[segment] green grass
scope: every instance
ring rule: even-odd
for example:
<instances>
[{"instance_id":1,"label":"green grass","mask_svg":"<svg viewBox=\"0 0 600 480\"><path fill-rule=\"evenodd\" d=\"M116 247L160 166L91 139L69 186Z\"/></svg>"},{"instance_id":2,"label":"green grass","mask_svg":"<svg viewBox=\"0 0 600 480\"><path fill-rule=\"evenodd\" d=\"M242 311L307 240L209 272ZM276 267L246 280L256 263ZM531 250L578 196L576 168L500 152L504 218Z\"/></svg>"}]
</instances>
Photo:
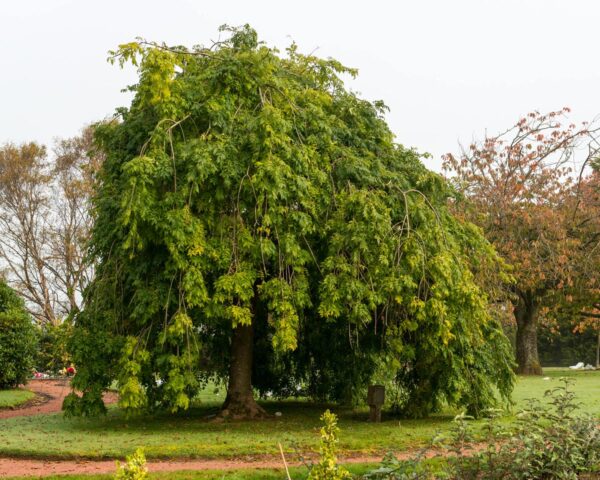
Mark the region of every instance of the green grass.
<instances>
[{"instance_id":1,"label":"green grass","mask_svg":"<svg viewBox=\"0 0 600 480\"><path fill-rule=\"evenodd\" d=\"M560 385L559 377L571 377L576 381L572 387L577 396L577 402L580 403L580 412L589 414L600 417L600 371L574 371L566 369L554 368L544 368L544 376L519 377L512 399L516 402L517 408L524 407L528 398L543 398L545 391L556 386Z\"/></svg>"},{"instance_id":2,"label":"green grass","mask_svg":"<svg viewBox=\"0 0 600 480\"><path fill-rule=\"evenodd\" d=\"M205 393L202 406L178 416L165 415L127 418L116 408L111 409L107 416L99 419L64 419L61 414L0 420L0 455L48 458L120 458L131 453L139 446L143 446L148 458L194 457L199 458L252 457L278 454L278 441L287 452L293 452L294 446L303 451L313 450L319 444L319 416L327 406L292 401L263 403L269 412L281 411L283 416L260 422L236 422L214 423L206 420L205 416L215 411L222 398L222 392L216 396L212 391ZM392 449L399 450L418 447L425 444L438 432L448 431L452 424L451 419L456 412L451 411L423 420L408 420L388 419L380 424L368 424L366 409L353 410L330 407L339 415L341 431L339 447L342 453L380 454ZM545 390L558 385L558 377L565 375L574 376L577 380L575 387L583 411L600 417L600 372L576 372L547 369L546 375L551 380L543 380L544 377L523 377L519 379L514 396L516 402L515 411L524 406L524 399L533 397L542 398Z\"/></svg>"},{"instance_id":3,"label":"green grass","mask_svg":"<svg viewBox=\"0 0 600 480\"><path fill-rule=\"evenodd\" d=\"M75 457L116 458L130 453L142 445L148 458L189 457L236 457L278 454L278 441L291 453L294 443L302 450L311 450L319 444L319 416L328 406L316 406L303 402L265 403L267 410L283 412L283 417L257 422L210 423L203 418L212 410L207 407L194 409L184 415L126 418L118 409L111 409L106 417L97 419L65 419L60 415L40 416L2 420L0 431L0 454L33 457ZM388 420L377 426L367 422L367 412L334 409L340 416L340 423L343 433L340 443L341 450L368 453L382 452L391 448L405 448L424 443L438 431L448 428L450 417L435 417L427 420L407 421Z\"/></svg>"},{"instance_id":4,"label":"green grass","mask_svg":"<svg viewBox=\"0 0 600 480\"><path fill-rule=\"evenodd\" d=\"M11 390L0 390L0 408L12 408L20 405L30 400L36 396L31 391L19 389L13 389Z\"/></svg>"}]
</instances>

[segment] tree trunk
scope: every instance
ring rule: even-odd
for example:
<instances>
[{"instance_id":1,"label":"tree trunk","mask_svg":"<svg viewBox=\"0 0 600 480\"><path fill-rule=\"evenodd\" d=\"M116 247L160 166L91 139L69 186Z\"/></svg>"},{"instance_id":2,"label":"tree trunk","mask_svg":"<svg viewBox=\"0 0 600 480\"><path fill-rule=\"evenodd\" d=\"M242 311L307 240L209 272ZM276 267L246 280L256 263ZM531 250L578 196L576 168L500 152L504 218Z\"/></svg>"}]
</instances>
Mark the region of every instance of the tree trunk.
<instances>
[{"instance_id":1,"label":"tree trunk","mask_svg":"<svg viewBox=\"0 0 600 480\"><path fill-rule=\"evenodd\" d=\"M514 313L517 325L516 339L517 355L517 373L528 375L542 375L542 369L538 358L537 335L537 319L539 306L532 294L521 294L518 303L514 309Z\"/></svg>"},{"instance_id":2,"label":"tree trunk","mask_svg":"<svg viewBox=\"0 0 600 480\"><path fill-rule=\"evenodd\" d=\"M241 419L264 418L267 414L256 402L254 398L251 381L252 373L253 352L254 334L252 325L238 325L233 331L232 336L228 386L226 398L218 418Z\"/></svg>"},{"instance_id":3,"label":"tree trunk","mask_svg":"<svg viewBox=\"0 0 600 480\"><path fill-rule=\"evenodd\" d=\"M600 368L600 330L598 330L598 342L596 345L596 368Z\"/></svg>"}]
</instances>

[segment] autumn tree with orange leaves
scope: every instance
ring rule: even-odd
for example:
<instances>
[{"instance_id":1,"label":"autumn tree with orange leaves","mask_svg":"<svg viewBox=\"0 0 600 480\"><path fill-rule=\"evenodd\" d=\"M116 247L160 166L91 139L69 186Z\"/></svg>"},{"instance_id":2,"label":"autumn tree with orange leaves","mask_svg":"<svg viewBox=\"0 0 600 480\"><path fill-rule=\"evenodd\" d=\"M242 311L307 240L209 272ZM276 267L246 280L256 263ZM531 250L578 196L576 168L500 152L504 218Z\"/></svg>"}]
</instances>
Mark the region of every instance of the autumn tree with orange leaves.
<instances>
[{"instance_id":1,"label":"autumn tree with orange leaves","mask_svg":"<svg viewBox=\"0 0 600 480\"><path fill-rule=\"evenodd\" d=\"M561 306L560 315L568 320L573 333L580 334L586 331L596 331L597 339L595 357L596 368L600 368L600 247L599 241L600 235L600 167L599 163L600 141L596 138L591 138L588 147L588 154L586 160L592 162L593 170L588 176L580 178L572 197L573 205L573 231L581 240L581 249L587 260L581 263L582 270L570 290L574 293L568 293L565 297L566 302ZM577 295L578 292L585 292L585 295Z\"/></svg>"},{"instance_id":2,"label":"autumn tree with orange leaves","mask_svg":"<svg viewBox=\"0 0 600 480\"><path fill-rule=\"evenodd\" d=\"M486 136L482 142L474 142L458 155L448 154L444 156L444 170L448 172L460 195L455 204L455 212L480 226L498 251L513 268L514 283L509 287L514 317L517 326L516 351L519 374L542 374L537 347L537 328L541 309L554 306L558 298L572 297L577 285L582 293L586 290L581 275L585 275L595 263L588 241L598 243L597 234L582 239L581 231L586 224L578 213L583 204L580 200L584 192L579 186L585 179L575 171L575 151L580 157L583 150L586 159L578 158L579 169L588 164L596 154L595 148L584 149L595 137L596 132L587 123L562 125L570 109L564 109L546 114L533 112L522 118L511 128L495 136Z\"/></svg>"}]
</instances>

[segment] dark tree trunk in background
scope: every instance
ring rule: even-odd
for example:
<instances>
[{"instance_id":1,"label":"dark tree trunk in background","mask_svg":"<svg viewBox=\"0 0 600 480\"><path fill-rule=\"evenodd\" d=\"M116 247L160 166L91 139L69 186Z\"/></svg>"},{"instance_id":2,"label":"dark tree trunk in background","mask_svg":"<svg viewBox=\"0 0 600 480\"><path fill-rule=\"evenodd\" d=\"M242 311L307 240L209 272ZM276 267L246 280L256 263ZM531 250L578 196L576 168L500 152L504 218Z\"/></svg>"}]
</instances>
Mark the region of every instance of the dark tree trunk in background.
<instances>
[{"instance_id":1,"label":"dark tree trunk in background","mask_svg":"<svg viewBox=\"0 0 600 480\"><path fill-rule=\"evenodd\" d=\"M238 325L233 331L232 335L228 386L226 398L221 411L218 417L237 419L267 417L266 413L256 402L253 396L252 381L253 346L254 340L253 325Z\"/></svg>"},{"instance_id":2,"label":"dark tree trunk in background","mask_svg":"<svg viewBox=\"0 0 600 480\"><path fill-rule=\"evenodd\" d=\"M517 373L528 375L542 375L542 369L538 357L537 334L537 326L539 307L535 297L531 293L527 292L519 295L519 300L514 309L515 320L517 324L516 341Z\"/></svg>"},{"instance_id":3,"label":"dark tree trunk in background","mask_svg":"<svg viewBox=\"0 0 600 480\"><path fill-rule=\"evenodd\" d=\"M597 342L596 355L596 368L600 368L600 331L599 329L598 334Z\"/></svg>"}]
</instances>

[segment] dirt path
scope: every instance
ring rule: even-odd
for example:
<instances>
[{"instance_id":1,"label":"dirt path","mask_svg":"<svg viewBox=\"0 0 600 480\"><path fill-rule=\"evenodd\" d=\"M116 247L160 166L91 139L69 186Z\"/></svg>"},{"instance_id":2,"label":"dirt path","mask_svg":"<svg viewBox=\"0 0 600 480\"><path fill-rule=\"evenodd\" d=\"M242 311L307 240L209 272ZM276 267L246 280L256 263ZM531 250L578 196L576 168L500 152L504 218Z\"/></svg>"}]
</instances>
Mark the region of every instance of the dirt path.
<instances>
[{"instance_id":1,"label":"dirt path","mask_svg":"<svg viewBox=\"0 0 600 480\"><path fill-rule=\"evenodd\" d=\"M47 476L65 474L98 474L115 473L115 460L85 460L55 461L20 459L0 458L0 477L9 476L36 476L40 478ZM199 459L179 460L149 461L147 465L150 472L169 472L191 470L215 470L224 471L240 469L252 469L267 468L284 469L281 457L264 457L260 459L249 460L214 459L204 460ZM355 456L346 458L340 458L340 463L346 464L357 463L377 463L381 461L382 456ZM409 459L415 452L404 452L396 455L400 459ZM288 466L298 466L302 463L287 458ZM432 457L441 453L433 449L424 456Z\"/></svg>"},{"instance_id":2,"label":"dirt path","mask_svg":"<svg viewBox=\"0 0 600 480\"><path fill-rule=\"evenodd\" d=\"M49 379L45 380L31 380L25 388L37 394L35 398L13 409L0 409L0 419L4 419L21 416L29 416L43 414L60 412L64 398L70 391L69 380L65 379ZM117 401L116 394L108 392L105 396L105 402L110 403ZM0 475L2 471L0 468Z\"/></svg>"}]
</instances>

